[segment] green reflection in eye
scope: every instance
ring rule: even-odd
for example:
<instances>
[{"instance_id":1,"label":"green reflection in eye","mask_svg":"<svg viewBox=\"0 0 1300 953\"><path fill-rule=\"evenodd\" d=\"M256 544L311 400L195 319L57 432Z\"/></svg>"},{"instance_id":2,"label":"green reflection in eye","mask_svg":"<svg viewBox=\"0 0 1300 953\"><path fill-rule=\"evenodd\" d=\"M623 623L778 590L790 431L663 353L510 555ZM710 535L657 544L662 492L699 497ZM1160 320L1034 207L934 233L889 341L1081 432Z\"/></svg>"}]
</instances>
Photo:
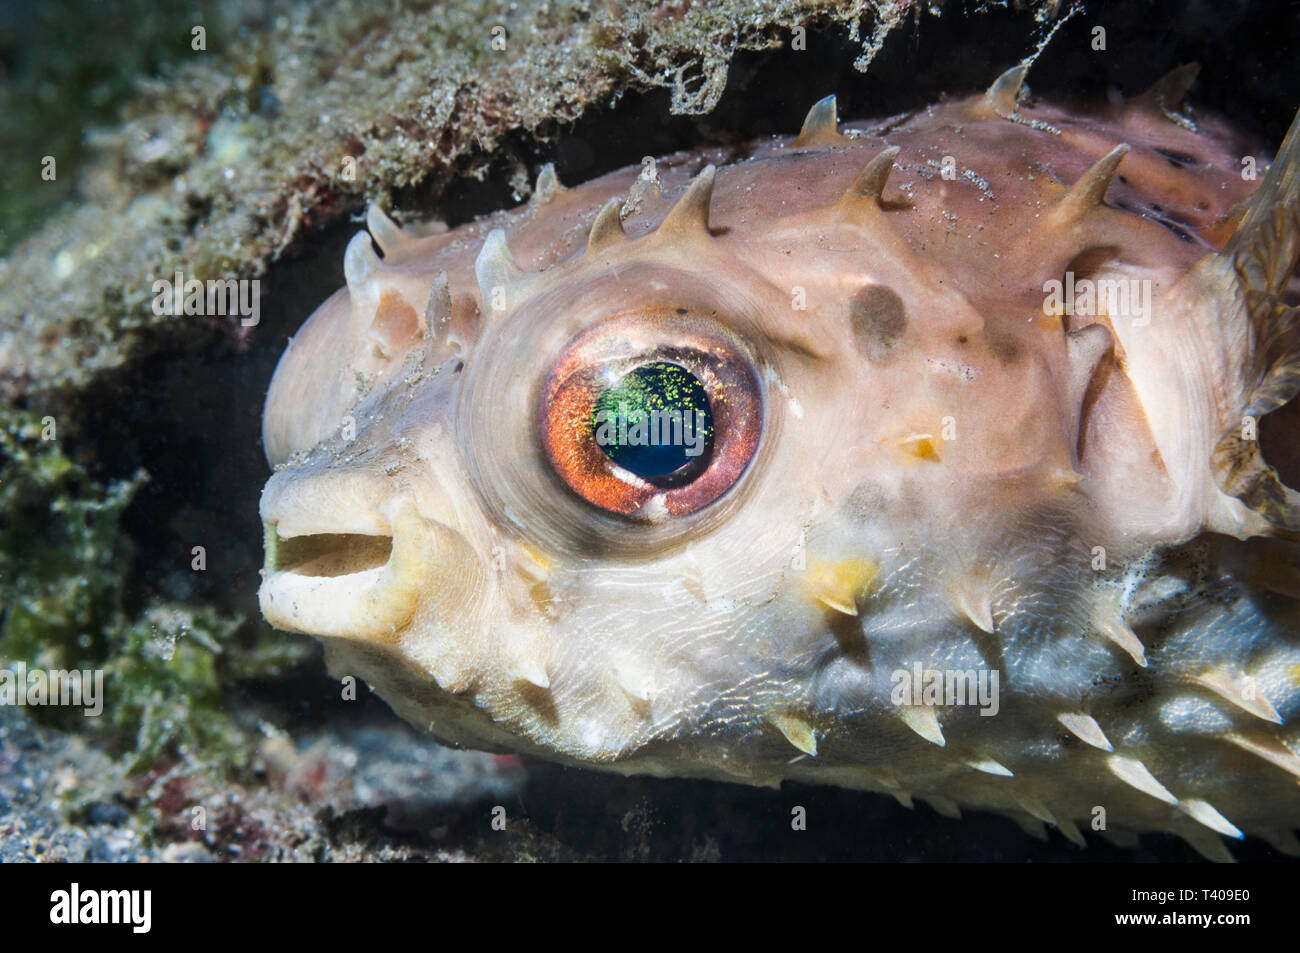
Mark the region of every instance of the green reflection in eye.
<instances>
[{"instance_id":1,"label":"green reflection in eye","mask_svg":"<svg viewBox=\"0 0 1300 953\"><path fill-rule=\"evenodd\" d=\"M711 409L705 387L690 371L674 363L656 362L641 366L629 372L601 394L593 407L592 426L594 439L611 460L640 477L651 479L668 476L702 459L711 447L714 433Z\"/></svg>"}]
</instances>

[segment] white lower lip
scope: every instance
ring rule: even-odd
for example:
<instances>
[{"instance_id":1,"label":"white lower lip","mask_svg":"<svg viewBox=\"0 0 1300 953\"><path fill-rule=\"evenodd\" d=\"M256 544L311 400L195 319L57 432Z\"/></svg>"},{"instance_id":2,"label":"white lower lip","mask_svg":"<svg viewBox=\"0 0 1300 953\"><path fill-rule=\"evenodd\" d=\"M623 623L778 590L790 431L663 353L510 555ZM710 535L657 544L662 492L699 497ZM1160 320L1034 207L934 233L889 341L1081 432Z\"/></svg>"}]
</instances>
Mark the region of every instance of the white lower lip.
<instances>
[{"instance_id":1,"label":"white lower lip","mask_svg":"<svg viewBox=\"0 0 1300 953\"><path fill-rule=\"evenodd\" d=\"M378 607L376 596L381 590L386 567L378 567L346 576L324 577L301 576L290 570L272 572L266 575L259 590L259 604L264 617L274 628L324 636L356 636L373 627L373 615L368 622L366 608Z\"/></svg>"}]
</instances>

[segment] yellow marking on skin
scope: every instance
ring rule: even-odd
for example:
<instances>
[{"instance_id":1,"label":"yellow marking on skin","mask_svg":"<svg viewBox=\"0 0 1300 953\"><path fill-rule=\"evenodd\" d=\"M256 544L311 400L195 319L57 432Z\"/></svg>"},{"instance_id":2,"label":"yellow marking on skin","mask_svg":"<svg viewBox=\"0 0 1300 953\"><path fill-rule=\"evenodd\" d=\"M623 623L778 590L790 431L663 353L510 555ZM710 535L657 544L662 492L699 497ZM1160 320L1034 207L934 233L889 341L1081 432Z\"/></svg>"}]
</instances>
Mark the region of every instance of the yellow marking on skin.
<instances>
[{"instance_id":1,"label":"yellow marking on skin","mask_svg":"<svg viewBox=\"0 0 1300 953\"><path fill-rule=\"evenodd\" d=\"M866 596L879 571L879 565L870 559L849 558L832 562L810 560L804 578L804 584L817 601L834 610L852 616L858 615L857 602Z\"/></svg>"},{"instance_id":2,"label":"yellow marking on skin","mask_svg":"<svg viewBox=\"0 0 1300 953\"><path fill-rule=\"evenodd\" d=\"M934 462L939 462L941 458L934 435L930 433L913 433L901 438L900 443L905 452L916 459Z\"/></svg>"},{"instance_id":3,"label":"yellow marking on skin","mask_svg":"<svg viewBox=\"0 0 1300 953\"><path fill-rule=\"evenodd\" d=\"M1037 330L1054 333L1060 335L1062 328L1062 319L1065 313L1064 305L1057 307L1051 307L1045 303L1038 313L1031 314L1026 322Z\"/></svg>"},{"instance_id":4,"label":"yellow marking on skin","mask_svg":"<svg viewBox=\"0 0 1300 953\"><path fill-rule=\"evenodd\" d=\"M1051 488L1057 490L1072 490L1084 479L1083 475L1067 467L1068 468L1055 468L1045 473L1044 478L1047 485Z\"/></svg>"},{"instance_id":5,"label":"yellow marking on skin","mask_svg":"<svg viewBox=\"0 0 1300 953\"><path fill-rule=\"evenodd\" d=\"M700 580L691 574L683 573L681 577L683 586L686 590L689 593L699 601L701 605L707 605L708 601L707 594Z\"/></svg>"},{"instance_id":6,"label":"yellow marking on skin","mask_svg":"<svg viewBox=\"0 0 1300 953\"><path fill-rule=\"evenodd\" d=\"M540 581L535 583L529 587L529 595L537 610L545 614L549 612L552 606L553 600L553 595L549 587L545 581Z\"/></svg>"},{"instance_id":7,"label":"yellow marking on skin","mask_svg":"<svg viewBox=\"0 0 1300 953\"><path fill-rule=\"evenodd\" d=\"M520 549L524 551L524 555L528 557L542 572L544 576L551 571L551 567L555 565L555 560L549 556L525 542L520 544Z\"/></svg>"}]
</instances>

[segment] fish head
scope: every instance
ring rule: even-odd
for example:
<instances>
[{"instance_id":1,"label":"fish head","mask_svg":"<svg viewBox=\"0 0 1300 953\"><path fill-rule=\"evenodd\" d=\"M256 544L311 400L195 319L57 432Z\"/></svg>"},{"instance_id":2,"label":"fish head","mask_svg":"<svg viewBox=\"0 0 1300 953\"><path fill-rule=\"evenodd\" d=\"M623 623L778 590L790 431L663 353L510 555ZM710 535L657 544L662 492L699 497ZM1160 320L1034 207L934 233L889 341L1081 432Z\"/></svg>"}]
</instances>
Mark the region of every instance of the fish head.
<instances>
[{"instance_id":1,"label":"fish head","mask_svg":"<svg viewBox=\"0 0 1300 953\"><path fill-rule=\"evenodd\" d=\"M260 604L269 623L322 638L333 673L365 678L409 721L448 743L519 752L623 771L777 783L801 755L846 783L889 790L891 771L918 733L941 748L937 725L897 717L889 673L921 666L997 672L1045 698L1080 685L1141 657L1141 643L1116 621L1114 582L1099 583L1099 564L1199 530L1218 488L1194 484L1168 459L1124 359L1160 365L1167 348L1141 341L1132 320L1194 297L1181 282L1194 256L1161 230L1139 234L1148 261L1105 253L1092 278L1141 272L1161 294L1091 318L1062 313L1043 283L1117 234L1112 218L1081 233L1080 219L1121 213L1098 209L1125 148L1104 155L1073 189L1026 179L1051 228L1028 237L1008 228L1001 265L973 253L936 262L925 250L944 214L977 220L984 195L943 191L928 200L886 185L898 149L883 149L867 164L848 146L810 154L788 151L679 179L678 197L624 223L621 197L585 218L575 247L572 215L516 226L545 267L521 269L500 230L478 232L473 266L436 275L403 249L378 261L364 232L348 248L348 290L327 302L285 353L268 397L263 436L276 471L261 497L268 551ZM821 193L790 203L781 174L797 161Z\"/></svg>"}]
</instances>

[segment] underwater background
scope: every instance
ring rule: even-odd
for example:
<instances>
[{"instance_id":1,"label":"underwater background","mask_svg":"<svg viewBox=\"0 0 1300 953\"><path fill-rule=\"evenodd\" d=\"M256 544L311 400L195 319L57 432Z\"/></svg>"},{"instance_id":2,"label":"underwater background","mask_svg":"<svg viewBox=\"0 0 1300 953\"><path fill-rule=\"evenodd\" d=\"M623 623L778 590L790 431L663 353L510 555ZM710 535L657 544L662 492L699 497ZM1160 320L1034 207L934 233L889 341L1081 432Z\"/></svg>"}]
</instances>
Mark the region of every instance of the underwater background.
<instances>
[{"instance_id":1,"label":"underwater background","mask_svg":"<svg viewBox=\"0 0 1300 953\"><path fill-rule=\"evenodd\" d=\"M0 14L0 360L0 665L104 671L104 712L0 705L0 860L884 860L1131 861L1200 859L1177 838L1151 835L1129 850L1092 838L1082 851L1054 832L1039 842L1003 818L973 814L958 822L875 795L789 784L777 792L706 782L613 777L514 757L445 750L415 734L362 686L352 701L327 676L315 641L268 628L256 609L263 540L256 502L267 473L259 420L269 378L289 336L342 280L343 251L369 199L455 225L525 199L538 167L549 160L569 185L673 150L796 131L810 103L834 91L843 119L890 115L988 84L1004 69L1041 48L1029 78L1035 94L1080 102L1138 93L1172 68L1195 60L1203 68L1189 98L1195 109L1223 114L1271 153L1300 103L1300 5L1274 2L991 3L921 2L432 3L180 2L41 3L10 0ZM151 282L172 273L260 280L260 322L153 314ZM1233 849L1239 859L1279 859L1265 844L1251 840ZM794 804L818 819L797 837L786 836ZM504 833L489 825L496 804L511 817ZM1090 49L1094 26L1105 25L1107 51ZM790 48L797 26L807 29L807 50Z\"/></svg>"}]
</instances>

